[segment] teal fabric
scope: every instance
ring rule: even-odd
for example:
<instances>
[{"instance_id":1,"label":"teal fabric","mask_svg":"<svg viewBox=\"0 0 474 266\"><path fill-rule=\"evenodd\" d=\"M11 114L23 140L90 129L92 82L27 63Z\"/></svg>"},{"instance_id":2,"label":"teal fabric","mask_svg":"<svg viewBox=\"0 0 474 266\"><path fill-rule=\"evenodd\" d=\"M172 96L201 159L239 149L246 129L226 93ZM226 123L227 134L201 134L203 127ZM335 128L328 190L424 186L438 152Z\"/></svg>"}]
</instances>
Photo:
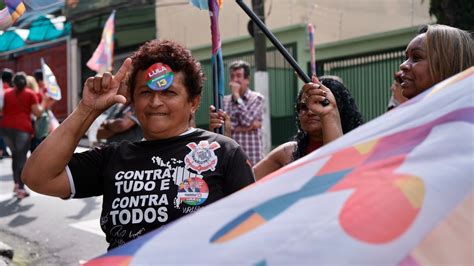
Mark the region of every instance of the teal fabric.
<instances>
[{"instance_id":1,"label":"teal fabric","mask_svg":"<svg viewBox=\"0 0 474 266\"><path fill-rule=\"evenodd\" d=\"M40 16L31 24L30 28L30 32L27 40L31 42L35 42L51 40L56 39L60 37L68 35L70 32L71 26L70 28L70 23L65 23L63 30L58 30L53 24L50 19L44 16Z\"/></svg>"},{"instance_id":2,"label":"teal fabric","mask_svg":"<svg viewBox=\"0 0 474 266\"><path fill-rule=\"evenodd\" d=\"M3 52L20 48L26 45L24 40L16 33L12 30L8 31L7 31L0 35L0 52Z\"/></svg>"}]
</instances>

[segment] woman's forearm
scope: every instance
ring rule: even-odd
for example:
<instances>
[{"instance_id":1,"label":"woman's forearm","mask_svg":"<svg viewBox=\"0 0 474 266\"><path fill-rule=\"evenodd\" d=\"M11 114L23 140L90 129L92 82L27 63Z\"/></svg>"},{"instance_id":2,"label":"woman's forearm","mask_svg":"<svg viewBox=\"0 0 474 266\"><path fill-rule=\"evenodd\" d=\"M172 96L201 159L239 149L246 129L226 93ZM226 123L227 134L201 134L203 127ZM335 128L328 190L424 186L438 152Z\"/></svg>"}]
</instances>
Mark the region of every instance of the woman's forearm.
<instances>
[{"instance_id":1,"label":"woman's forearm","mask_svg":"<svg viewBox=\"0 0 474 266\"><path fill-rule=\"evenodd\" d=\"M336 110L336 112L332 112L323 117L321 117L322 128L323 144L326 144L338 138L343 135L343 133L339 114Z\"/></svg>"},{"instance_id":2,"label":"woman's forearm","mask_svg":"<svg viewBox=\"0 0 474 266\"><path fill-rule=\"evenodd\" d=\"M30 188L36 191L42 191L52 184L58 183L54 179L60 176L63 172L67 164L71 158L81 138L100 113L85 106L80 103L73 113L37 147L26 163L22 173L22 179Z\"/></svg>"}]
</instances>

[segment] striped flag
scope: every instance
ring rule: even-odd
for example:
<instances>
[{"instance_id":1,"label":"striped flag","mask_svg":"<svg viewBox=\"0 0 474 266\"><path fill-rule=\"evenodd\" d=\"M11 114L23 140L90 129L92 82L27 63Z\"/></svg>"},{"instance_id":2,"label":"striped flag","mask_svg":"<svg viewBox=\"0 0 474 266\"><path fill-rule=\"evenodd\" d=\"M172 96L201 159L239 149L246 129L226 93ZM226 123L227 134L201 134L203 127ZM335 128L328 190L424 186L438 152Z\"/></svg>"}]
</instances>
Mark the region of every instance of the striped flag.
<instances>
[{"instance_id":1,"label":"striped flag","mask_svg":"<svg viewBox=\"0 0 474 266\"><path fill-rule=\"evenodd\" d=\"M224 95L224 67L222 55L221 43L219 27L219 12L223 2L223 0L190 0L190 3L194 6L202 10L209 10L211 25L212 51L211 63L212 65L214 97L214 105L218 111L222 106L222 99Z\"/></svg>"},{"instance_id":2,"label":"striped flag","mask_svg":"<svg viewBox=\"0 0 474 266\"><path fill-rule=\"evenodd\" d=\"M24 15L23 14L26 10L26 8L23 2L19 0L5 0L5 5L6 7L4 9L0 10L0 30L4 30L8 28L14 24L20 16Z\"/></svg>"},{"instance_id":3,"label":"striped flag","mask_svg":"<svg viewBox=\"0 0 474 266\"><path fill-rule=\"evenodd\" d=\"M54 100L58 101L62 98L61 94L61 90L58 84L55 76L50 68L45 62L43 58L41 58L41 67L43 75L44 84L47 90L46 91L46 95Z\"/></svg>"},{"instance_id":4,"label":"striped flag","mask_svg":"<svg viewBox=\"0 0 474 266\"><path fill-rule=\"evenodd\" d=\"M467 70L437 85L398 107L268 176L259 182L179 220L113 250L105 255L90 261L85 265L150 265L158 262L164 265L310 265L471 265L474 239L472 207L474 203L474 66Z\"/></svg>"},{"instance_id":5,"label":"striped flag","mask_svg":"<svg viewBox=\"0 0 474 266\"><path fill-rule=\"evenodd\" d=\"M209 6L210 6L209 2L211 1L205 0L189 0L190 4L202 10L210 10ZM217 3L218 7L221 8L222 6L223 0L214 0L213 2Z\"/></svg>"},{"instance_id":6,"label":"striped flag","mask_svg":"<svg viewBox=\"0 0 474 266\"><path fill-rule=\"evenodd\" d=\"M99 73L103 73L105 72L112 71L113 58L114 50L114 27L115 9L109 17L104 26L101 40L98 46L90 59L87 63L87 65L90 69L95 71Z\"/></svg>"}]
</instances>

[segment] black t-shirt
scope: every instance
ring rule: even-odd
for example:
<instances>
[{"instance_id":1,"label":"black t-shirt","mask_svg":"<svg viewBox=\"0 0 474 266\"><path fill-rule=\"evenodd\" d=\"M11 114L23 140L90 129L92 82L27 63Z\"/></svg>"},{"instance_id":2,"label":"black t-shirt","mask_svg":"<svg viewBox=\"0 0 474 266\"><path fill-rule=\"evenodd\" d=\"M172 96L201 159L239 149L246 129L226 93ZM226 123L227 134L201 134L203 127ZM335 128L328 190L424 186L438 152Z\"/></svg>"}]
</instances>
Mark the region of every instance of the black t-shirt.
<instances>
[{"instance_id":1,"label":"black t-shirt","mask_svg":"<svg viewBox=\"0 0 474 266\"><path fill-rule=\"evenodd\" d=\"M122 106L118 111L119 112L115 114L109 119L114 119L123 118L127 117L135 123L133 126L125 131L118 133L116 133L108 138L105 143L109 144L115 142L119 142L123 140L136 141L143 139L143 133L138 120L135 115L134 109L131 105Z\"/></svg>"},{"instance_id":2,"label":"black t-shirt","mask_svg":"<svg viewBox=\"0 0 474 266\"><path fill-rule=\"evenodd\" d=\"M246 155L235 141L211 132L198 129L186 135L162 140L134 142L126 141L96 148L86 152L74 154L68 165L74 184L74 198L80 198L103 195L103 203L100 223L110 248L114 248L150 231L222 198L254 182L254 176Z\"/></svg>"}]
</instances>

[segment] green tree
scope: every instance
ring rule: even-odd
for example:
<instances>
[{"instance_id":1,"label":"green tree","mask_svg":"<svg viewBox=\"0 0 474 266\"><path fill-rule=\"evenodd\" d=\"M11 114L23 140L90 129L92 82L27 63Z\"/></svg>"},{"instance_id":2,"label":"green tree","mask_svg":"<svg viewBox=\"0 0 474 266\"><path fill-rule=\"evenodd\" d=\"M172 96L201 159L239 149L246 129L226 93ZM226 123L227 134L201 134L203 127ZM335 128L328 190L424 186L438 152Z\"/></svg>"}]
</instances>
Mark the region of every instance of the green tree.
<instances>
[{"instance_id":1,"label":"green tree","mask_svg":"<svg viewBox=\"0 0 474 266\"><path fill-rule=\"evenodd\" d=\"M474 29L474 0L430 0L430 7L429 11L430 15L436 17L437 23L451 26L466 30L473 31Z\"/></svg>"}]
</instances>

